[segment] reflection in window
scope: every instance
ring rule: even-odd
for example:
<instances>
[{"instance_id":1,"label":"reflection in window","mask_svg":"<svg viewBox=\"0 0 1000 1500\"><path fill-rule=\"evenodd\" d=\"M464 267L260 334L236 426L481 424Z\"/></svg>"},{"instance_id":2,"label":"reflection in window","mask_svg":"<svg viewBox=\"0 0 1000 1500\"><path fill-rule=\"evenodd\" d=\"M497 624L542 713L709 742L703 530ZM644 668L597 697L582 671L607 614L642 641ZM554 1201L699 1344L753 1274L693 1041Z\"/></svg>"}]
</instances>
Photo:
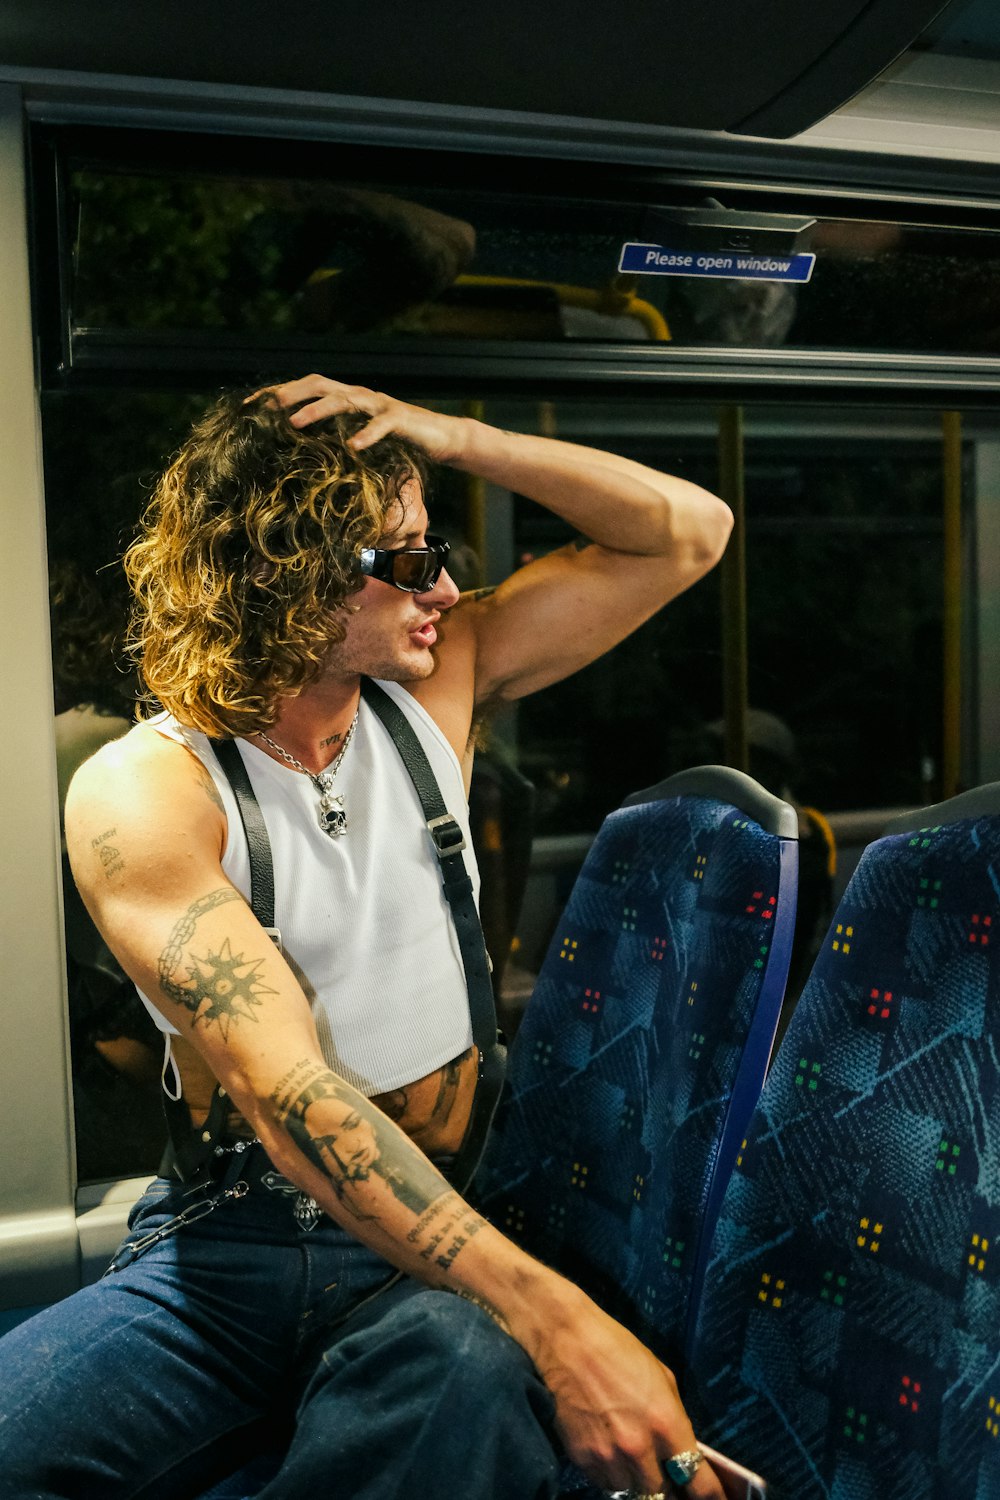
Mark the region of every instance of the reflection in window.
<instances>
[{"instance_id":1,"label":"reflection in window","mask_svg":"<svg viewBox=\"0 0 1000 1500\"><path fill-rule=\"evenodd\" d=\"M558 210L485 194L382 189L351 184L123 174L85 170L72 174L73 217L78 226L74 258L73 321L76 328L187 329L362 333L513 339L605 338L639 340L670 338L662 314L616 268L622 229L604 207L560 205Z\"/></svg>"},{"instance_id":2,"label":"reflection in window","mask_svg":"<svg viewBox=\"0 0 1000 1500\"><path fill-rule=\"evenodd\" d=\"M91 330L354 336L560 342L578 340L697 347L991 354L1000 348L1000 236L994 231L818 217L810 240L817 262L809 284L685 275L623 274L618 269L622 246L665 234L663 210L651 217L647 204L438 186L120 171L89 166L70 172L68 222L75 224L70 320L78 335Z\"/></svg>"}]
</instances>

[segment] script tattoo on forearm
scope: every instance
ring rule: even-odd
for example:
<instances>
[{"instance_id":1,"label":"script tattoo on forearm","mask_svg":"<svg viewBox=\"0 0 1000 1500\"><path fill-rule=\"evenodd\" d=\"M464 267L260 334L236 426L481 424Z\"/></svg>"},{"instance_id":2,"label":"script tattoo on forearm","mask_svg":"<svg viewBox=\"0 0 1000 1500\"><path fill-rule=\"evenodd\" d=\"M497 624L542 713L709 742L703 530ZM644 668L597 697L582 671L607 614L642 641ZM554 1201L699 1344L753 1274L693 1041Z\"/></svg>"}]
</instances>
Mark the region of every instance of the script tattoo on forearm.
<instances>
[{"instance_id":1,"label":"script tattoo on forearm","mask_svg":"<svg viewBox=\"0 0 1000 1500\"><path fill-rule=\"evenodd\" d=\"M375 1217L357 1196L356 1185L379 1177L389 1188L397 1200L418 1216L417 1237L433 1223L442 1202L454 1195L436 1169L386 1121L384 1114L360 1093L323 1065L306 1061L296 1064L276 1085L271 1096L276 1107L278 1122L283 1124L303 1154L329 1178L341 1202L358 1218Z\"/></svg>"},{"instance_id":2,"label":"script tattoo on forearm","mask_svg":"<svg viewBox=\"0 0 1000 1500\"><path fill-rule=\"evenodd\" d=\"M233 1023L241 1019L257 1020L254 1013L268 995L278 993L259 978L264 958L247 958L243 952L233 954L229 938L224 939L218 950L196 953L189 945L201 917L227 903L244 899L231 887L223 887L196 900L176 924L158 961L159 986L165 995L191 1012L196 1024L218 1024L225 1041ZM185 947L188 957L183 980L174 976L185 962Z\"/></svg>"},{"instance_id":3,"label":"script tattoo on forearm","mask_svg":"<svg viewBox=\"0 0 1000 1500\"><path fill-rule=\"evenodd\" d=\"M450 1193L435 1204L424 1214L407 1237L413 1243L421 1239L425 1241L418 1253L425 1262L431 1262L444 1272L449 1271L460 1250L484 1225L485 1221L465 1204L456 1193Z\"/></svg>"}]
</instances>

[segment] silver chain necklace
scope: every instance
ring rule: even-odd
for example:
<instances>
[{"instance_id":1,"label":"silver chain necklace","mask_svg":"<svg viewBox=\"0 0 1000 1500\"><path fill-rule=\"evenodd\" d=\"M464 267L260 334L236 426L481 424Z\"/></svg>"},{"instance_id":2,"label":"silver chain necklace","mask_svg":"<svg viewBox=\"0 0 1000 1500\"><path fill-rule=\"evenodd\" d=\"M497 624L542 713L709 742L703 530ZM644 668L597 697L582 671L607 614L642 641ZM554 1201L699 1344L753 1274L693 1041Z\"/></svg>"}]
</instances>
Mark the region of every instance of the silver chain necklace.
<instances>
[{"instance_id":1,"label":"silver chain necklace","mask_svg":"<svg viewBox=\"0 0 1000 1500\"><path fill-rule=\"evenodd\" d=\"M331 837L340 837L347 832L347 821L343 795L333 794L333 782L353 736L358 722L359 712L356 712L333 766L317 774L312 772L300 761L262 731L255 733L287 763L310 778L320 794L319 823L324 832Z\"/></svg>"}]
</instances>

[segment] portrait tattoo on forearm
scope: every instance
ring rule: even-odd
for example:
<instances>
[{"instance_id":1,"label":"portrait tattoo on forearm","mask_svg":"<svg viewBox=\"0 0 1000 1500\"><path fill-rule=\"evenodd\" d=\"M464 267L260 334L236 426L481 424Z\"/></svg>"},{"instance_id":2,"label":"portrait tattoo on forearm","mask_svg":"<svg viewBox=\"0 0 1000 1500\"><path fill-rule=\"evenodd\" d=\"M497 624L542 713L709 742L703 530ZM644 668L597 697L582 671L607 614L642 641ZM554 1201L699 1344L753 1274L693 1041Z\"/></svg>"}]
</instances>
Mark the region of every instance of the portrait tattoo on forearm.
<instances>
[{"instance_id":1,"label":"portrait tattoo on forearm","mask_svg":"<svg viewBox=\"0 0 1000 1500\"><path fill-rule=\"evenodd\" d=\"M357 1217L374 1217L359 1204L352 1185L369 1181L373 1174L387 1184L396 1199L418 1215L424 1215L451 1191L437 1170L389 1124L379 1109L324 1065L303 1060L278 1081L271 1096L277 1110L278 1123L283 1124L303 1154L330 1179L339 1198Z\"/></svg>"},{"instance_id":2,"label":"portrait tattoo on forearm","mask_svg":"<svg viewBox=\"0 0 1000 1500\"><path fill-rule=\"evenodd\" d=\"M160 987L165 995L191 1012L195 1023L218 1024L224 1039L228 1039L230 1025L241 1019L255 1020L254 1010L263 1003L265 996L278 993L259 978L264 958L247 958L242 952L234 954L229 939L224 939L218 950L196 953L190 945L200 917L231 901L243 901L241 894L231 887L223 887L196 900L175 925L157 963ZM185 946L188 956L183 980L174 976L184 963Z\"/></svg>"}]
</instances>

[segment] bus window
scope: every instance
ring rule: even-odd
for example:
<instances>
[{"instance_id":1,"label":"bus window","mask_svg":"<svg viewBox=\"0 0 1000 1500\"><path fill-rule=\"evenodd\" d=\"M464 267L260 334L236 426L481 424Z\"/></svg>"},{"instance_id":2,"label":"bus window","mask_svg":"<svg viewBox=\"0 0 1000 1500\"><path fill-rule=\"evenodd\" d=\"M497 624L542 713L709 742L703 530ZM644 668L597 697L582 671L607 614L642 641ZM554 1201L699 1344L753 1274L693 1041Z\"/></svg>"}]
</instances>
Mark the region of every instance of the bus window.
<instances>
[{"instance_id":1,"label":"bus window","mask_svg":"<svg viewBox=\"0 0 1000 1500\"><path fill-rule=\"evenodd\" d=\"M693 238L682 217L715 198L685 182L621 178L551 166L527 184L517 164L413 156L401 176L398 160L358 148L299 152L315 175L289 178L285 161L263 146L254 159L210 142L201 149L151 145L146 156L98 134L85 149L59 144L60 220L73 231L63 244L70 354L103 364L139 347L205 359L210 350L303 346L335 337L385 349L528 343L649 345L674 358L686 349L988 356L998 352L996 305L1000 292L1000 224L990 206L951 215L950 223L920 223L911 204L847 204L839 211L806 191L718 189L733 214L751 209L806 228L764 245L760 254L708 250L712 239ZM790 253L815 264L798 269L784 263Z\"/></svg>"}]
</instances>

